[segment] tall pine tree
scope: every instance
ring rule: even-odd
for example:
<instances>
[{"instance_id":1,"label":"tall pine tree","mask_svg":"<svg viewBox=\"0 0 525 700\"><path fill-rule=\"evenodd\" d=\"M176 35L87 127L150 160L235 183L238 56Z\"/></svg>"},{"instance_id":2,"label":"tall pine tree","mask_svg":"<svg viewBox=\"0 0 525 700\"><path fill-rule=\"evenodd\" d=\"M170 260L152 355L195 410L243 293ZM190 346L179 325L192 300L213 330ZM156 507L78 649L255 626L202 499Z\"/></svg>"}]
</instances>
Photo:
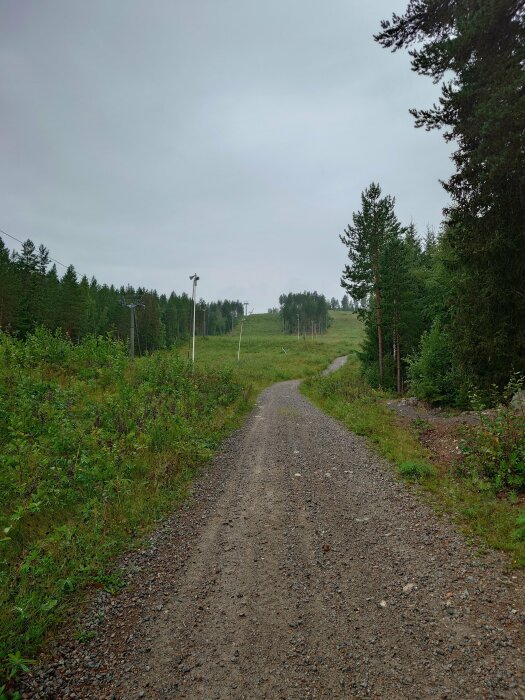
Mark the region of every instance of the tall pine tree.
<instances>
[{"instance_id":1,"label":"tall pine tree","mask_svg":"<svg viewBox=\"0 0 525 700\"><path fill-rule=\"evenodd\" d=\"M393 15L392 21L382 21L382 30L375 38L381 45L394 51L411 46L412 70L442 82L442 93L438 104L429 109L411 110L418 127L445 129L445 138L458 144L453 156L457 171L444 186L452 198L446 233L451 249L450 281L453 286L454 308L449 321L457 359L465 371L473 374L480 385L504 384L514 370L525 371L525 14L522 0L410 0L405 15Z\"/></svg>"},{"instance_id":2,"label":"tall pine tree","mask_svg":"<svg viewBox=\"0 0 525 700\"><path fill-rule=\"evenodd\" d=\"M340 285L345 288L353 299L359 302L368 303L367 310L361 313L374 314L377 342L379 384L383 383L384 374L383 359L384 354L383 329L383 256L389 239L400 237L401 226L394 212L395 200L389 196L382 197L380 185L373 183L361 194L361 209L353 214L353 224L348 226L340 237L343 244L347 246L349 263L345 265ZM368 322L370 327L371 318Z\"/></svg>"}]
</instances>

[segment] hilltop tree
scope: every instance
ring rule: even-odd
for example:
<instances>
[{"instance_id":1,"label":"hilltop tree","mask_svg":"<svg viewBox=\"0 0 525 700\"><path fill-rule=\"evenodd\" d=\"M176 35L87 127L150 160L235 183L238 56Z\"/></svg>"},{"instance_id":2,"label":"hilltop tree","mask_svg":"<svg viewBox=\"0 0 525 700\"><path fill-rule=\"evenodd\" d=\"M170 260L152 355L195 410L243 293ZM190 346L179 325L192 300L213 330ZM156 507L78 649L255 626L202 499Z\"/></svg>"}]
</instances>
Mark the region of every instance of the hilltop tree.
<instances>
[{"instance_id":1,"label":"hilltop tree","mask_svg":"<svg viewBox=\"0 0 525 700\"><path fill-rule=\"evenodd\" d=\"M35 244L28 238L22 245L21 253L14 253L14 259L17 265L17 268L25 273L33 273L37 271L39 260L36 250Z\"/></svg>"},{"instance_id":2,"label":"hilltop tree","mask_svg":"<svg viewBox=\"0 0 525 700\"><path fill-rule=\"evenodd\" d=\"M382 21L382 30L375 38L382 46L394 50L411 46L412 70L442 82L440 102L429 109L411 110L417 127L445 129L445 139L457 143L453 157L457 171L444 186L452 198L445 235L451 250L449 281L453 288L454 311L449 320L455 351L465 371L473 371L479 383L489 387L492 383L505 384L513 370L525 370L525 175L524 162L525 142L525 14L522 0L476 0L469 2L422 0L410 0L405 15L393 15L392 21Z\"/></svg>"},{"instance_id":3,"label":"hilltop tree","mask_svg":"<svg viewBox=\"0 0 525 700\"><path fill-rule=\"evenodd\" d=\"M280 309L280 313L283 320L283 328L285 332L292 333L302 332L304 334L311 332L321 333L327 329L329 324L329 320L328 311L330 306L324 295L315 292L308 292L283 294L279 296Z\"/></svg>"},{"instance_id":4,"label":"hilltop tree","mask_svg":"<svg viewBox=\"0 0 525 700\"><path fill-rule=\"evenodd\" d=\"M47 266L49 262L49 253L43 245L37 250L33 242L28 239L22 245L21 253L15 253L13 257L15 266L14 270L16 278L15 283L17 299L16 303L15 324L18 330L24 335L32 330L43 313L45 290L45 275Z\"/></svg>"}]
</instances>

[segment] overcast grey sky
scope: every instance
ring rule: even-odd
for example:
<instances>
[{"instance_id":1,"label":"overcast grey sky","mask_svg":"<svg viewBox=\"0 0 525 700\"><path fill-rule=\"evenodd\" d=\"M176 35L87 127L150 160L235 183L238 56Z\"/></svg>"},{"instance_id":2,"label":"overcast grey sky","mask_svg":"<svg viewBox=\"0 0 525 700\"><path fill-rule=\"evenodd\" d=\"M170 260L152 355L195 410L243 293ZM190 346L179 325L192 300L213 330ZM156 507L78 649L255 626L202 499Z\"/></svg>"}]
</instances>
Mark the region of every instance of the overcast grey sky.
<instances>
[{"instance_id":1,"label":"overcast grey sky","mask_svg":"<svg viewBox=\"0 0 525 700\"><path fill-rule=\"evenodd\" d=\"M341 298L339 281L346 254L338 237L359 205L361 191L373 180L396 198L398 215L405 224L413 220L421 236L428 225L439 226L446 196L438 181L451 174L450 149L438 134L415 130L408 108L432 104L439 92L429 79L412 74L406 53L390 54L372 41L381 19L406 9L407 0L258 0L0 0L0 229L48 246L52 256L103 282L156 288L160 292L191 290L188 276L196 270L201 278L199 293L207 299L246 298L258 312L277 304L280 292L314 290Z\"/></svg>"}]
</instances>

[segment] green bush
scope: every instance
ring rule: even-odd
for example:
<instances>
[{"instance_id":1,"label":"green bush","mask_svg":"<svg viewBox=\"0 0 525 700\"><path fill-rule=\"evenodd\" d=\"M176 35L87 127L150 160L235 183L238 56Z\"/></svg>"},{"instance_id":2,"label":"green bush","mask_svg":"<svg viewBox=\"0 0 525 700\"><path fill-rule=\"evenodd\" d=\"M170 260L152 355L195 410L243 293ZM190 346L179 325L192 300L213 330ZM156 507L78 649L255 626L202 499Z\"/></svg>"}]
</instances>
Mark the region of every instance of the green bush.
<instances>
[{"instance_id":1,"label":"green bush","mask_svg":"<svg viewBox=\"0 0 525 700\"><path fill-rule=\"evenodd\" d=\"M455 367L452 349L452 344L448 333L443 329L439 320L435 320L430 330L424 333L421 339L419 351L407 359L408 369L408 381L410 389L417 397L436 405L443 404L460 406L468 404L465 392L467 381Z\"/></svg>"},{"instance_id":2,"label":"green bush","mask_svg":"<svg viewBox=\"0 0 525 700\"><path fill-rule=\"evenodd\" d=\"M485 411L477 396L473 395L472 400L478 411L479 424L468 429L461 447L464 455L464 468L471 473L474 478L487 481L498 491L510 488L517 491L525 491L525 409L511 406L511 399L519 391L523 389L524 379L518 376L512 379L506 387L503 398L504 403L492 411Z\"/></svg>"},{"instance_id":3,"label":"green bush","mask_svg":"<svg viewBox=\"0 0 525 700\"><path fill-rule=\"evenodd\" d=\"M244 390L230 371L196 371L175 352L159 352L130 364L122 344L110 338L87 338L77 345L58 334L39 329L22 341L0 333L0 564L0 679L10 674L10 660L33 655L48 628L66 613L68 596L89 584L104 580L104 569L110 557L122 548L137 531L174 506L193 470L208 458L227 430L232 413L244 406Z\"/></svg>"},{"instance_id":4,"label":"green bush","mask_svg":"<svg viewBox=\"0 0 525 700\"><path fill-rule=\"evenodd\" d=\"M396 392L396 365L395 358L386 353L383 358L383 382L380 381L378 361L377 357L371 357L371 354L360 353L359 357L362 365L362 371L364 380L373 388L381 388L386 391Z\"/></svg>"},{"instance_id":5,"label":"green bush","mask_svg":"<svg viewBox=\"0 0 525 700\"><path fill-rule=\"evenodd\" d=\"M428 464L422 462L410 461L406 461L399 464L398 469L399 475L403 478L409 480L417 480L435 475L435 470Z\"/></svg>"},{"instance_id":6,"label":"green bush","mask_svg":"<svg viewBox=\"0 0 525 700\"><path fill-rule=\"evenodd\" d=\"M519 541L525 542L525 508L516 519L516 529L514 535L515 539Z\"/></svg>"}]
</instances>

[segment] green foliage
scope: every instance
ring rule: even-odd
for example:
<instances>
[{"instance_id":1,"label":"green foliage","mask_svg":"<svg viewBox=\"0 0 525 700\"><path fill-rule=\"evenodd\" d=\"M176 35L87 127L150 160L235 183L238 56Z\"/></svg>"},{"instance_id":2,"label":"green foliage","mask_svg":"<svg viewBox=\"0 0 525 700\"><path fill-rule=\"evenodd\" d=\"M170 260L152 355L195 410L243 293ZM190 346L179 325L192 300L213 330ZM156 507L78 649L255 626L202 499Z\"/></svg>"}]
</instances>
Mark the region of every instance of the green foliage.
<instances>
[{"instance_id":1,"label":"green foliage","mask_svg":"<svg viewBox=\"0 0 525 700\"><path fill-rule=\"evenodd\" d=\"M516 519L516 529L514 533L514 538L518 541L525 543L525 510L524 508Z\"/></svg>"},{"instance_id":2,"label":"green foliage","mask_svg":"<svg viewBox=\"0 0 525 700\"><path fill-rule=\"evenodd\" d=\"M424 251L412 225L405 229L400 224L395 213L395 200L390 196L382 197L379 185L372 183L361 195L361 209L353 214L353 224L348 226L340 240L347 246L348 262L345 266L341 283L361 305L359 313L365 322L366 335L361 354L361 359L369 381L375 386L403 391L407 355L413 352L427 324L425 313L427 271L430 251Z\"/></svg>"},{"instance_id":3,"label":"green foliage","mask_svg":"<svg viewBox=\"0 0 525 700\"><path fill-rule=\"evenodd\" d=\"M40 326L52 331L58 330L75 341L91 336L110 335L129 341L130 312L120 304L126 299L139 297L144 304L135 310L137 354L143 354L174 345L188 338L192 328L193 300L185 293L159 296L156 291L129 287L117 289L112 286L99 285L95 279L89 280L84 276L80 281L73 266L69 266L60 280L55 264L50 268L49 252L43 245L37 250L33 242L29 240L22 244L21 252L10 254L0 238L0 331L7 331L24 338ZM215 335L227 333L243 314L243 305L238 301L219 301L208 304L202 300L196 306L196 334Z\"/></svg>"},{"instance_id":4,"label":"green foliage","mask_svg":"<svg viewBox=\"0 0 525 700\"><path fill-rule=\"evenodd\" d=\"M410 389L417 397L435 405L465 405L465 396L461 393L466 382L454 365L454 357L452 349L452 342L449 334L442 326L441 322L437 318L429 330L422 335L418 352L407 358L408 370L408 378Z\"/></svg>"},{"instance_id":5,"label":"green foliage","mask_svg":"<svg viewBox=\"0 0 525 700\"><path fill-rule=\"evenodd\" d=\"M284 332L304 335L319 334L326 332L330 323L330 318L328 314L330 306L324 295L319 294L316 292L305 292L301 293L295 293L281 294L279 298L280 310L280 314L282 319Z\"/></svg>"},{"instance_id":6,"label":"green foliage","mask_svg":"<svg viewBox=\"0 0 525 700\"><path fill-rule=\"evenodd\" d=\"M411 481L415 481L433 476L435 476L435 471L428 463L413 461L406 461L399 464L398 470L399 475L403 478Z\"/></svg>"},{"instance_id":7,"label":"green foliage","mask_svg":"<svg viewBox=\"0 0 525 700\"><path fill-rule=\"evenodd\" d=\"M30 668L35 662L35 660L24 658L18 649L17 651L8 654L6 662L6 674L7 684L0 686L0 700L20 700L22 695L17 691L13 690L12 685L15 679L19 674L28 672Z\"/></svg>"},{"instance_id":8,"label":"green foliage","mask_svg":"<svg viewBox=\"0 0 525 700\"><path fill-rule=\"evenodd\" d=\"M45 631L65 613L68 597L90 584L116 593L121 583L115 574L105 570L106 563L124 542L181 499L186 483L200 463L207 460L232 423L233 416L247 408L244 389L230 371L195 371L176 353L158 353L129 365L123 344L111 338L89 337L78 344L40 327L24 341L0 334L0 452L2 459L0 474L0 673L5 676L23 656L36 650Z\"/></svg>"},{"instance_id":9,"label":"green foliage","mask_svg":"<svg viewBox=\"0 0 525 700\"><path fill-rule=\"evenodd\" d=\"M8 654L8 677L9 679L13 678L20 673L29 671L29 666L36 662L33 660L24 658L18 650L16 652Z\"/></svg>"},{"instance_id":10,"label":"green foliage","mask_svg":"<svg viewBox=\"0 0 525 700\"><path fill-rule=\"evenodd\" d=\"M525 409L511 406L511 397L523 389L524 382L522 377L516 376L506 387L507 403L490 412L485 412L482 405L475 395L472 402L478 407L479 424L470 428L462 445L462 449L465 456L464 464L477 480L486 480L498 491L509 488L518 491L525 491Z\"/></svg>"},{"instance_id":11,"label":"green foliage","mask_svg":"<svg viewBox=\"0 0 525 700\"><path fill-rule=\"evenodd\" d=\"M445 235L451 251L448 279L449 312L446 327L452 338L456 360L464 373L473 375L476 385L487 391L494 383L501 391L514 371L525 371L525 306L523 296L525 273L525 182L523 160L525 145L525 16L522 3L505 0L479 0L475 3L427 0L409 0L405 13L393 15L392 20L382 22L382 30L375 38L382 46L394 50L410 48L413 70L442 84L442 96L430 109L412 110L417 126L427 129L444 129L445 140L455 142L457 147L453 155L456 171L444 186L452 198Z\"/></svg>"},{"instance_id":12,"label":"green foliage","mask_svg":"<svg viewBox=\"0 0 525 700\"><path fill-rule=\"evenodd\" d=\"M431 465L429 452L419 443L416 432L401 426L394 412L387 409L385 402L387 395L370 387L364 379L359 363L352 356L345 366L333 375L312 377L301 385L302 391L321 408L358 434L367 437L372 448L395 464L399 471L406 471L410 481L413 475L420 480L422 491L427 494L438 512L449 511L469 534L489 546L509 552L514 565L525 566L525 511L519 510L519 500L499 497L490 481L472 480L470 473L461 473L438 464ZM480 484L486 484L488 488L480 488Z\"/></svg>"}]
</instances>

